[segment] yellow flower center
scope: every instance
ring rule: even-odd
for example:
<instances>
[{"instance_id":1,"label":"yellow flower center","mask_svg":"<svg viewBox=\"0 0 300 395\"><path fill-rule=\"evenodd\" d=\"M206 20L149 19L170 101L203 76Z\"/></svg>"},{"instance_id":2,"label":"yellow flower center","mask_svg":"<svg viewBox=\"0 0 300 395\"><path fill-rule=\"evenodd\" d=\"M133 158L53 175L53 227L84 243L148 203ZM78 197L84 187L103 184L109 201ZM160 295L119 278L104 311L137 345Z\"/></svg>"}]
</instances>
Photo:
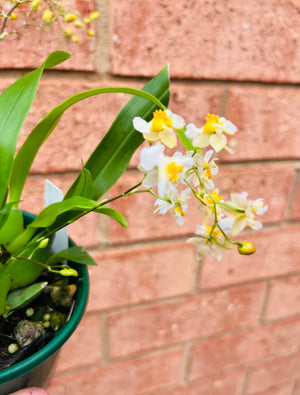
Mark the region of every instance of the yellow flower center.
<instances>
[{"instance_id":1,"label":"yellow flower center","mask_svg":"<svg viewBox=\"0 0 300 395\"><path fill-rule=\"evenodd\" d=\"M168 118L167 115L166 111L161 110L157 110L153 113L153 117L150 130L152 131L159 132L163 130L163 127L164 125L172 127L172 118Z\"/></svg>"},{"instance_id":2,"label":"yellow flower center","mask_svg":"<svg viewBox=\"0 0 300 395\"><path fill-rule=\"evenodd\" d=\"M212 232L211 234L212 226L207 226L206 225L205 230L208 236L213 237L211 238L215 238L217 236L222 234L221 231L216 228L212 231Z\"/></svg>"},{"instance_id":3,"label":"yellow flower center","mask_svg":"<svg viewBox=\"0 0 300 395\"><path fill-rule=\"evenodd\" d=\"M187 214L185 213L184 213L181 206L179 205L175 207L175 211L181 215L181 216L185 216Z\"/></svg>"},{"instance_id":4,"label":"yellow flower center","mask_svg":"<svg viewBox=\"0 0 300 395\"><path fill-rule=\"evenodd\" d=\"M216 130L216 124L220 123L219 122L219 116L212 114L210 114L208 113L205 119L206 119L206 123L203 127L203 133L209 134L213 134Z\"/></svg>"},{"instance_id":5,"label":"yellow flower center","mask_svg":"<svg viewBox=\"0 0 300 395\"><path fill-rule=\"evenodd\" d=\"M218 195L218 190L214 190L211 194L211 195L215 201L219 201L223 200L223 196L222 195Z\"/></svg>"},{"instance_id":6,"label":"yellow flower center","mask_svg":"<svg viewBox=\"0 0 300 395\"><path fill-rule=\"evenodd\" d=\"M206 170L205 174L205 178L206 177L210 179L212 179L212 175L208 162L205 162L204 166L204 170Z\"/></svg>"},{"instance_id":7,"label":"yellow flower center","mask_svg":"<svg viewBox=\"0 0 300 395\"><path fill-rule=\"evenodd\" d=\"M177 181L179 177L178 174L184 170L183 166L182 165L178 165L174 162L169 162L171 163L168 163L166 168L169 179L173 182L175 182Z\"/></svg>"}]
</instances>

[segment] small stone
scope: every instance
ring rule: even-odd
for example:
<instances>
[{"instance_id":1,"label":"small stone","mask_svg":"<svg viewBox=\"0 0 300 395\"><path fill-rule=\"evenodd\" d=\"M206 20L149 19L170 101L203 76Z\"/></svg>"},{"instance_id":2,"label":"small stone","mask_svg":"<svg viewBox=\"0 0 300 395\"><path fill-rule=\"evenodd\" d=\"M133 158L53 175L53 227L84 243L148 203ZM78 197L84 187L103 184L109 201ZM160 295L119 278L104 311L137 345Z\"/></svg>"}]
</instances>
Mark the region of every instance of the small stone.
<instances>
[{"instance_id":1,"label":"small stone","mask_svg":"<svg viewBox=\"0 0 300 395\"><path fill-rule=\"evenodd\" d=\"M18 350L19 348L18 344L16 343L11 343L8 347L8 351L11 355L12 354Z\"/></svg>"},{"instance_id":2,"label":"small stone","mask_svg":"<svg viewBox=\"0 0 300 395\"><path fill-rule=\"evenodd\" d=\"M15 338L19 345L22 347L29 345L34 340L45 334L45 330L43 324L39 322L34 322L27 320L21 320L15 328L14 333Z\"/></svg>"}]
</instances>

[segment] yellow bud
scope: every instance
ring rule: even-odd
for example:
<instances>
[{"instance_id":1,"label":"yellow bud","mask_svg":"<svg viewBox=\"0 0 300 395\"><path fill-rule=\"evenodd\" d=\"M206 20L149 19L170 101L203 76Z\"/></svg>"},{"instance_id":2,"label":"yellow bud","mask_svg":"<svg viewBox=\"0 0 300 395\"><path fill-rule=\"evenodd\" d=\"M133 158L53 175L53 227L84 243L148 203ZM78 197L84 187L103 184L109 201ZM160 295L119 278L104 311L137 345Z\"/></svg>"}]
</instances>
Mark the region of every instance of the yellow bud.
<instances>
[{"instance_id":1,"label":"yellow bud","mask_svg":"<svg viewBox=\"0 0 300 395\"><path fill-rule=\"evenodd\" d=\"M86 16L83 20L84 23L86 24L90 24L91 23L91 19L87 17Z\"/></svg>"},{"instance_id":2,"label":"yellow bud","mask_svg":"<svg viewBox=\"0 0 300 395\"><path fill-rule=\"evenodd\" d=\"M95 11L90 14L90 19L93 20L97 19L99 16L99 12Z\"/></svg>"},{"instance_id":3,"label":"yellow bud","mask_svg":"<svg viewBox=\"0 0 300 395\"><path fill-rule=\"evenodd\" d=\"M64 35L67 37L71 37L73 35L73 31L71 27L68 27L64 29Z\"/></svg>"},{"instance_id":4,"label":"yellow bud","mask_svg":"<svg viewBox=\"0 0 300 395\"><path fill-rule=\"evenodd\" d=\"M16 20L18 17L16 13L11 13L9 17L10 17L11 20Z\"/></svg>"},{"instance_id":5,"label":"yellow bud","mask_svg":"<svg viewBox=\"0 0 300 395\"><path fill-rule=\"evenodd\" d=\"M74 26L78 28L82 28L83 26L83 25L82 21L81 21L77 19L78 20L75 20L73 24L74 24Z\"/></svg>"},{"instance_id":6,"label":"yellow bud","mask_svg":"<svg viewBox=\"0 0 300 395\"><path fill-rule=\"evenodd\" d=\"M33 0L32 3L32 9L36 9L35 10L39 7L40 3L40 0Z\"/></svg>"},{"instance_id":7,"label":"yellow bud","mask_svg":"<svg viewBox=\"0 0 300 395\"><path fill-rule=\"evenodd\" d=\"M42 19L46 22L50 22L54 17L54 13L50 10L48 9L46 9L43 14L43 15Z\"/></svg>"},{"instance_id":8,"label":"yellow bud","mask_svg":"<svg viewBox=\"0 0 300 395\"><path fill-rule=\"evenodd\" d=\"M80 43L81 41L80 37L75 35L72 36L72 41L75 43Z\"/></svg>"},{"instance_id":9,"label":"yellow bud","mask_svg":"<svg viewBox=\"0 0 300 395\"><path fill-rule=\"evenodd\" d=\"M240 244L242 245L238 245L238 252L243 255L250 255L254 253L255 253L256 249L254 244L248 241L245 241Z\"/></svg>"},{"instance_id":10,"label":"yellow bud","mask_svg":"<svg viewBox=\"0 0 300 395\"><path fill-rule=\"evenodd\" d=\"M95 31L91 29L90 28L87 32L88 36L92 36L91 37L95 36Z\"/></svg>"},{"instance_id":11,"label":"yellow bud","mask_svg":"<svg viewBox=\"0 0 300 395\"><path fill-rule=\"evenodd\" d=\"M44 238L46 239L42 239L39 244L39 248L43 248L42 249L47 247L49 242L49 238Z\"/></svg>"},{"instance_id":12,"label":"yellow bud","mask_svg":"<svg viewBox=\"0 0 300 395\"><path fill-rule=\"evenodd\" d=\"M60 271L59 273L63 276L73 276L77 277L78 276L78 272L74 269L70 268L66 268L61 270Z\"/></svg>"},{"instance_id":13,"label":"yellow bud","mask_svg":"<svg viewBox=\"0 0 300 395\"><path fill-rule=\"evenodd\" d=\"M66 22L70 23L75 21L77 18L77 16L73 13L68 13L70 14L66 14L64 18Z\"/></svg>"}]
</instances>

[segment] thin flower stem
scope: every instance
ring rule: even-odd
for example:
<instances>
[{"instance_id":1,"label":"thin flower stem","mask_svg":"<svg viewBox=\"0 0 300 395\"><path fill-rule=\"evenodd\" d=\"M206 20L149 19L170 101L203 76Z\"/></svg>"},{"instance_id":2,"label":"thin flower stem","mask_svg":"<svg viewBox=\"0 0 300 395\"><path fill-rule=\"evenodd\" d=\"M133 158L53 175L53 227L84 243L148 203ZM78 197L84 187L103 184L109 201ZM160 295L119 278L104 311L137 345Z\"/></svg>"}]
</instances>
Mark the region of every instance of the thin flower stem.
<instances>
[{"instance_id":1,"label":"thin flower stem","mask_svg":"<svg viewBox=\"0 0 300 395\"><path fill-rule=\"evenodd\" d=\"M2 26L0 31L0 35L4 32L5 28L5 27L7 23L8 18L12 13L19 5L18 1L10 10L6 15L4 18Z\"/></svg>"},{"instance_id":2,"label":"thin flower stem","mask_svg":"<svg viewBox=\"0 0 300 395\"><path fill-rule=\"evenodd\" d=\"M39 243L41 238L47 238L61 229L74 222L85 215L103 206L123 197L129 196L137 192L135 191L142 183L142 181L129 189L125 192L110 199L102 200L97 206L92 209L86 210L85 211L80 213L70 221L69 222L62 225L58 226L50 231L46 229L38 234L32 238L32 240L28 242L27 247L33 246L35 244ZM16 255L19 253L14 251L14 255Z\"/></svg>"}]
</instances>

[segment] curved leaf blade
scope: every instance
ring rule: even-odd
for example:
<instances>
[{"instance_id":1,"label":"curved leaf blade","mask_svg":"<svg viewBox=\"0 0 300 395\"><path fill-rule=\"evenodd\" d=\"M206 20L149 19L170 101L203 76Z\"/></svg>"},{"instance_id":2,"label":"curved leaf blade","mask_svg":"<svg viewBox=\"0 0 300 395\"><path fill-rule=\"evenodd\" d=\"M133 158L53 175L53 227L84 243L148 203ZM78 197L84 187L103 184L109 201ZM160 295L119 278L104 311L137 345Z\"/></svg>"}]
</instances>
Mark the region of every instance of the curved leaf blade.
<instances>
[{"instance_id":1,"label":"curved leaf blade","mask_svg":"<svg viewBox=\"0 0 300 395\"><path fill-rule=\"evenodd\" d=\"M154 96L148 93L131 88L121 87L102 87L82 92L71 97L52 109L39 123L31 132L17 154L14 161L10 183L10 201L19 201L26 180L31 166L36 155L39 149L55 128L64 112L73 105L87 98L100 94L118 92L137 95L143 97L143 101L149 105L148 99L154 102L156 106L164 107L162 103Z\"/></svg>"},{"instance_id":2,"label":"curved leaf blade","mask_svg":"<svg viewBox=\"0 0 300 395\"><path fill-rule=\"evenodd\" d=\"M51 54L38 69L27 74L19 79L4 91L0 96L0 166L1 170L0 175L0 205L5 199L15 153L17 141L23 124L34 100L40 79L44 69L54 66L67 59L70 55L60 51Z\"/></svg>"},{"instance_id":3,"label":"curved leaf blade","mask_svg":"<svg viewBox=\"0 0 300 395\"><path fill-rule=\"evenodd\" d=\"M95 212L103 214L108 216L116 220L120 225L124 227L128 227L128 224L126 220L122 214L118 211L117 210L104 206L102 206L94 210Z\"/></svg>"},{"instance_id":4,"label":"curved leaf blade","mask_svg":"<svg viewBox=\"0 0 300 395\"><path fill-rule=\"evenodd\" d=\"M78 246L74 246L67 249L61 251L49 257L48 262L49 265L54 265L65 260L81 264L88 265L96 265L96 262L94 260L87 252L83 247Z\"/></svg>"}]
</instances>

